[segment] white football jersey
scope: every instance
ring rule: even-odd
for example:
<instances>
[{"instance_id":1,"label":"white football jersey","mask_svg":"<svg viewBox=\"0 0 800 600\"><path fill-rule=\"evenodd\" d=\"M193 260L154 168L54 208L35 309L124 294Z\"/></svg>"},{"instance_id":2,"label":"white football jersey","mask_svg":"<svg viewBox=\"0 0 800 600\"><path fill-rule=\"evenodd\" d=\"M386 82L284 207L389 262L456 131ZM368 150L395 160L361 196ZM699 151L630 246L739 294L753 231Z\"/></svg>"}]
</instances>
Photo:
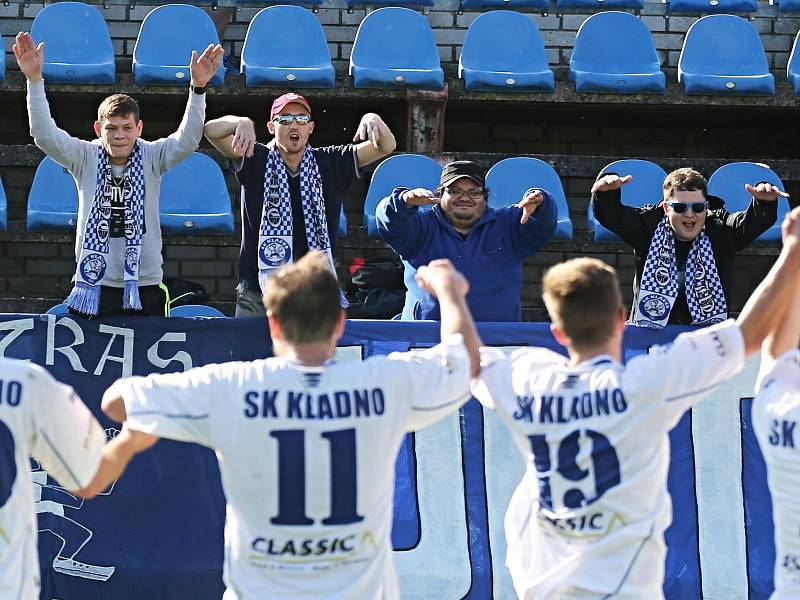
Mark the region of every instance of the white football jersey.
<instances>
[{"instance_id":1,"label":"white football jersey","mask_svg":"<svg viewBox=\"0 0 800 600\"><path fill-rule=\"evenodd\" d=\"M30 457L36 458L44 469L66 489L75 490L86 487L92 479L99 465L106 440L105 432L71 387L57 382L44 369L23 361L0 358L0 476L0 600L38 600L40 583L37 547L37 528L34 504Z\"/></svg>"},{"instance_id":2,"label":"white football jersey","mask_svg":"<svg viewBox=\"0 0 800 600\"><path fill-rule=\"evenodd\" d=\"M527 472L514 494L506 515L507 563L519 598L602 597L661 598L666 549L662 534L671 522L671 504L667 489L669 458L669 433L686 410L718 384L744 368L744 340L737 325L731 319L719 325L678 336L672 344L653 347L649 354L635 357L623 365L608 356L598 356L571 367L563 356L544 348L520 349L507 358L498 349L482 348L482 371L472 391L485 407L496 409L528 464Z\"/></svg>"},{"instance_id":3,"label":"white football jersey","mask_svg":"<svg viewBox=\"0 0 800 600\"><path fill-rule=\"evenodd\" d=\"M767 373L762 374L756 390L757 395L752 406L752 423L767 467L768 483L772 499L776 554L776 561L774 573L775 590L771 600L788 600L800 597L800 508L798 501L800 485L800 426L800 352L793 350L782 355Z\"/></svg>"},{"instance_id":4,"label":"white football jersey","mask_svg":"<svg viewBox=\"0 0 800 600\"><path fill-rule=\"evenodd\" d=\"M225 600L301 599L314 600L394 600L399 597L390 537L396 456L406 433L426 426L454 411L469 397L470 370L469 359L461 336L455 336L434 348L367 359L360 363L331 363L321 367L305 367L283 358L211 365L176 374L132 378L123 393L130 428L162 437L201 444L216 450L227 501L224 578L227 586Z\"/></svg>"}]
</instances>

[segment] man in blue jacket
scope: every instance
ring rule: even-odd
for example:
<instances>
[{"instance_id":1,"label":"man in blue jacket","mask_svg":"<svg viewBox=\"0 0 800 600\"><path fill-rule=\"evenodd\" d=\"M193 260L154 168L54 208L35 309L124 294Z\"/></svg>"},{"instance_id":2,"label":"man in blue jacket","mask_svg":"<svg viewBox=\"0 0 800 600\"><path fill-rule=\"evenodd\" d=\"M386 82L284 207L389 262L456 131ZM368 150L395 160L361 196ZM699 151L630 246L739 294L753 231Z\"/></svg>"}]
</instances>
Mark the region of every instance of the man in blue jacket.
<instances>
[{"instance_id":1,"label":"man in blue jacket","mask_svg":"<svg viewBox=\"0 0 800 600\"><path fill-rule=\"evenodd\" d=\"M476 321L520 321L522 313L520 297L523 275L522 261L536 252L549 240L556 228L557 212L555 202L547 191L531 187L517 204L498 209L488 208L488 191L485 187L485 171L472 161L456 161L445 165L437 190L397 188L377 206L376 213L379 234L404 261L407 291L402 320L440 320L439 306L436 299L416 286L415 277L416 269L434 259L448 258L469 282L468 305ZM432 205L432 210L419 210Z\"/></svg>"}]
</instances>

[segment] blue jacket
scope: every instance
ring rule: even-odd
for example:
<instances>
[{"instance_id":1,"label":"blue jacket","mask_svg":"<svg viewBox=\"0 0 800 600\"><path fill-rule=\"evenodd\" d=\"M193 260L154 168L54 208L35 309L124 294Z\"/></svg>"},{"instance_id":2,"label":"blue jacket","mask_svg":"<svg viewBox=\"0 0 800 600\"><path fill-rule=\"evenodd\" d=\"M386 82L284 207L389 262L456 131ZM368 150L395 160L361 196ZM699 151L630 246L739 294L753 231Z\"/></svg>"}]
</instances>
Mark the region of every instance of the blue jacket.
<instances>
[{"instance_id":1,"label":"blue jacket","mask_svg":"<svg viewBox=\"0 0 800 600\"><path fill-rule=\"evenodd\" d=\"M415 280L416 268L438 258L448 258L470 283L467 303L476 321L520 321L522 313L520 297L523 275L522 261L540 249L554 233L557 222L557 210L555 202L548 192L541 190L545 200L525 225L520 224L522 209L512 206L496 209L488 208L466 236L462 235L449 223L438 205L429 210L406 206L400 195L409 188L396 188L391 195L380 202L376 210L376 217L379 234L403 260L405 268L405 283L408 289L402 316L402 320L439 320L440 314L438 302L429 294L420 289Z\"/></svg>"}]
</instances>

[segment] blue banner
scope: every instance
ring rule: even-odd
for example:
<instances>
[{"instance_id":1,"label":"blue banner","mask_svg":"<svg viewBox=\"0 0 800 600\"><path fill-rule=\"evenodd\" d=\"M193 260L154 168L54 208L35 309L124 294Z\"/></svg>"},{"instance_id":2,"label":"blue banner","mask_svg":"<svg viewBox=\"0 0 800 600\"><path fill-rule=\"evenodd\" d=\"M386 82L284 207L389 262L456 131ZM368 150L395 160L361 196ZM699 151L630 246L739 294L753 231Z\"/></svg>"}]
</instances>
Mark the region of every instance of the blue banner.
<instances>
[{"instance_id":1,"label":"blue banner","mask_svg":"<svg viewBox=\"0 0 800 600\"><path fill-rule=\"evenodd\" d=\"M42 600L220 599L222 594L224 500L214 453L198 446L164 440L132 462L127 472L106 494L86 503L63 490L32 460L32 477L39 527L39 546L42 576ZM396 463L396 484L392 541L404 599L508 599L514 594L504 563L505 549L502 519L510 495L525 467L498 418L472 400L456 415L406 439ZM666 536L669 549L664 588L667 598L685 600L704 597L767 598L772 588L772 528L763 462L749 428L749 404L740 411L740 399L752 394L753 368L687 414L671 433L672 460L668 483L676 516ZM98 409L103 391L119 376L181 371L209 363L269 357L271 348L265 319L108 319L100 322L55 315L1 315L0 320L0 355L30 360L47 368L56 378L73 386L113 437L117 429ZM349 321L336 359L354 361L399 350L434 345L438 340L438 324L429 322ZM510 348L533 345L560 350L545 324L483 324L479 329L485 344ZM630 328L624 340L625 358L647 351L651 345L670 341L682 329L670 327L660 332ZM723 494L706 474L708 463L734 480ZM728 544L720 556L715 531L726 526L741 543ZM712 445L702 443L709 422L718 427Z\"/></svg>"}]
</instances>

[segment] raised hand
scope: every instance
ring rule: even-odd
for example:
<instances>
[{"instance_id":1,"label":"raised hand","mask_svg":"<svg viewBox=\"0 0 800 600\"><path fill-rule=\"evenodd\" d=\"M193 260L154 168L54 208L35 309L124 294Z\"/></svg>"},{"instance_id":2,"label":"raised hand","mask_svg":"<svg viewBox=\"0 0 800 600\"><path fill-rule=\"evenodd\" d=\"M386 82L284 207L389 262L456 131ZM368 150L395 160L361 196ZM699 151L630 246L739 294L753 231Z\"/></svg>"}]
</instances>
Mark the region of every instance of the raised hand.
<instances>
[{"instance_id":1,"label":"raised hand","mask_svg":"<svg viewBox=\"0 0 800 600\"><path fill-rule=\"evenodd\" d=\"M630 182L634 178L630 175L620 177L615 174L607 174L597 179L591 189L591 193L610 191L619 189L624 185Z\"/></svg>"},{"instance_id":2,"label":"raised hand","mask_svg":"<svg viewBox=\"0 0 800 600\"><path fill-rule=\"evenodd\" d=\"M523 211L520 221L521 224L526 224L532 215L541 205L544 199L542 192L538 190L526 194L520 202L515 205L523 210Z\"/></svg>"},{"instance_id":3,"label":"raised hand","mask_svg":"<svg viewBox=\"0 0 800 600\"><path fill-rule=\"evenodd\" d=\"M422 206L440 204L441 199L431 191L423 188L417 188L405 191L401 196L401 198L407 206Z\"/></svg>"},{"instance_id":4,"label":"raised hand","mask_svg":"<svg viewBox=\"0 0 800 600\"><path fill-rule=\"evenodd\" d=\"M777 200L778 197L788 198L789 194L780 190L779 188L767 182L763 182L756 185L755 187L749 184L745 184L746 191L752 195L757 200L771 202Z\"/></svg>"},{"instance_id":5,"label":"raised hand","mask_svg":"<svg viewBox=\"0 0 800 600\"><path fill-rule=\"evenodd\" d=\"M449 259L438 259L431 261L427 266L421 266L417 271L415 278L418 285L424 290L438 298L442 295L450 293L460 297L465 297L469 290L469 284L465 277L453 266Z\"/></svg>"},{"instance_id":6,"label":"raised hand","mask_svg":"<svg viewBox=\"0 0 800 600\"><path fill-rule=\"evenodd\" d=\"M231 143L233 151L236 156L249 157L253 157L253 151L256 140L256 134L254 124L252 120L248 118L241 118L235 130Z\"/></svg>"},{"instance_id":7,"label":"raised hand","mask_svg":"<svg viewBox=\"0 0 800 600\"><path fill-rule=\"evenodd\" d=\"M13 49L14 54L20 69L31 83L35 83L42 80L42 73L44 58L44 42L40 42L37 47L29 32L19 32L16 37Z\"/></svg>"},{"instance_id":8,"label":"raised hand","mask_svg":"<svg viewBox=\"0 0 800 600\"><path fill-rule=\"evenodd\" d=\"M190 65L191 85L194 87L204 87L210 81L221 65L224 53L222 46L218 44L216 45L210 44L199 57L197 51L192 51Z\"/></svg>"},{"instance_id":9,"label":"raised hand","mask_svg":"<svg viewBox=\"0 0 800 600\"><path fill-rule=\"evenodd\" d=\"M800 207L796 207L785 216L782 225L782 238L784 246L788 244L792 244L796 245L800 244Z\"/></svg>"},{"instance_id":10,"label":"raised hand","mask_svg":"<svg viewBox=\"0 0 800 600\"><path fill-rule=\"evenodd\" d=\"M367 141L368 140L372 142L374 148L379 149L381 148L380 144L382 139L387 137L391 137L388 127L378 115L374 113L367 113L362 118L353 139L353 142Z\"/></svg>"}]
</instances>

